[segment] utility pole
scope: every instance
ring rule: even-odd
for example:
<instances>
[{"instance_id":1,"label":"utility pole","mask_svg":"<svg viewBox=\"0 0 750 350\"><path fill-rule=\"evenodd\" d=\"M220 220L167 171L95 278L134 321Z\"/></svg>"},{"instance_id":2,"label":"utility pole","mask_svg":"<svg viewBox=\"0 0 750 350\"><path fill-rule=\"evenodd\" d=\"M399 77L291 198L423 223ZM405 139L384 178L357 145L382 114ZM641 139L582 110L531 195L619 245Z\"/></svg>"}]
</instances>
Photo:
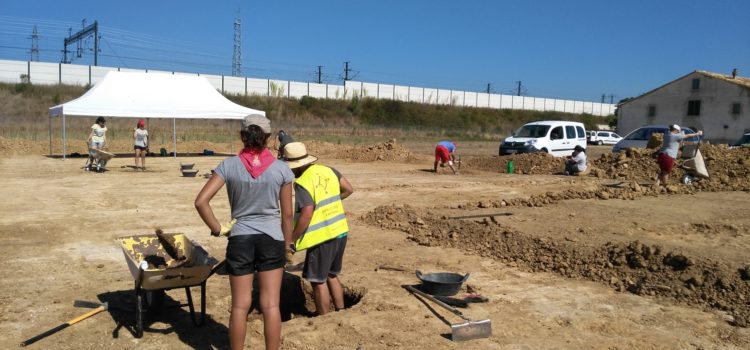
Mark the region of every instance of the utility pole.
<instances>
[{"instance_id":1,"label":"utility pole","mask_svg":"<svg viewBox=\"0 0 750 350\"><path fill-rule=\"evenodd\" d=\"M601 103L604 103L605 101L606 95L604 94L602 94L601 99Z\"/></svg>"},{"instance_id":2,"label":"utility pole","mask_svg":"<svg viewBox=\"0 0 750 350\"><path fill-rule=\"evenodd\" d=\"M491 88L491 84L489 83L487 83L486 93L489 94L490 94Z\"/></svg>"},{"instance_id":3,"label":"utility pole","mask_svg":"<svg viewBox=\"0 0 750 350\"><path fill-rule=\"evenodd\" d=\"M522 87L522 83L521 81L517 81L517 96L521 96Z\"/></svg>"},{"instance_id":4,"label":"utility pole","mask_svg":"<svg viewBox=\"0 0 750 350\"><path fill-rule=\"evenodd\" d=\"M349 67L350 60L343 63L345 63L344 74L344 81L346 81L350 80L349 76L349 72L351 72L351 70Z\"/></svg>"},{"instance_id":5,"label":"utility pole","mask_svg":"<svg viewBox=\"0 0 750 350\"><path fill-rule=\"evenodd\" d=\"M233 50L232 73L233 76L241 76L241 60L242 62L241 53L241 20L239 10L235 19L234 24L234 43Z\"/></svg>"},{"instance_id":6,"label":"utility pole","mask_svg":"<svg viewBox=\"0 0 750 350\"><path fill-rule=\"evenodd\" d=\"M30 60L33 61L39 61L39 57L38 38L39 38L36 25L34 25L31 37L31 41Z\"/></svg>"},{"instance_id":7,"label":"utility pole","mask_svg":"<svg viewBox=\"0 0 750 350\"><path fill-rule=\"evenodd\" d=\"M80 57L82 52L79 42L92 35L94 36L94 66L98 65L99 40L98 29L98 22L94 20L94 23L84 28L80 31L74 34L69 35L69 37L64 39L64 48L63 52L64 54L63 63L70 63L67 56L68 51L67 47L72 44L77 42L78 46L77 56ZM85 18L82 23L85 24Z\"/></svg>"},{"instance_id":8,"label":"utility pole","mask_svg":"<svg viewBox=\"0 0 750 350\"><path fill-rule=\"evenodd\" d=\"M613 104L614 95L612 94L609 95L610 99L610 104Z\"/></svg>"},{"instance_id":9,"label":"utility pole","mask_svg":"<svg viewBox=\"0 0 750 350\"><path fill-rule=\"evenodd\" d=\"M318 84L322 84L322 66L318 65L320 66L317 66L317 82Z\"/></svg>"}]
</instances>

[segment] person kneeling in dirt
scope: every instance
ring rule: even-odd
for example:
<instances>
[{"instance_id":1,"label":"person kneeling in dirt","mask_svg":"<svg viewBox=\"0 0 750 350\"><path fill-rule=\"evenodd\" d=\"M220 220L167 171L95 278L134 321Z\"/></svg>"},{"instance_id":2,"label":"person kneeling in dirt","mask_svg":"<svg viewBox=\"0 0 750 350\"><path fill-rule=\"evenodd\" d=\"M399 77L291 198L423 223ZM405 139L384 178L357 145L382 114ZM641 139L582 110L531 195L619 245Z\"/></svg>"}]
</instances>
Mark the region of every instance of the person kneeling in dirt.
<instances>
[{"instance_id":1,"label":"person kneeling in dirt","mask_svg":"<svg viewBox=\"0 0 750 350\"><path fill-rule=\"evenodd\" d=\"M454 174L458 174L457 170L454 168L453 163L455 159L454 153L456 149L456 143L449 141L441 141L436 145L435 154L435 158L433 170L437 174L438 162L442 166L446 165L452 170Z\"/></svg>"},{"instance_id":2,"label":"person kneeling in dirt","mask_svg":"<svg viewBox=\"0 0 750 350\"><path fill-rule=\"evenodd\" d=\"M670 128L669 132L664 134L662 146L657 153L658 154L657 161L660 169L660 173L654 187L658 187L660 184L666 187L669 174L671 173L674 163L679 151L680 145L684 139L702 135L702 130L692 134L684 134L678 124L672 124Z\"/></svg>"},{"instance_id":3,"label":"person kneeling in dirt","mask_svg":"<svg viewBox=\"0 0 750 350\"><path fill-rule=\"evenodd\" d=\"M576 145L572 154L568 156L565 162L565 168L564 175L577 175L586 171L587 167L587 157L584 149L581 145Z\"/></svg>"},{"instance_id":4,"label":"person kneeling in dirt","mask_svg":"<svg viewBox=\"0 0 750 350\"><path fill-rule=\"evenodd\" d=\"M303 268L303 277L312 283L317 315L323 315L329 312L332 297L336 311L344 308L343 289L337 276L341 272L343 258L349 230L342 201L353 193L352 186L342 174L333 168L315 163L317 158L308 154L305 145L300 142L292 142L285 146L285 160L297 179L295 181L295 212L298 216L292 234L292 241L288 242L288 257L296 251L307 250Z\"/></svg>"}]
</instances>

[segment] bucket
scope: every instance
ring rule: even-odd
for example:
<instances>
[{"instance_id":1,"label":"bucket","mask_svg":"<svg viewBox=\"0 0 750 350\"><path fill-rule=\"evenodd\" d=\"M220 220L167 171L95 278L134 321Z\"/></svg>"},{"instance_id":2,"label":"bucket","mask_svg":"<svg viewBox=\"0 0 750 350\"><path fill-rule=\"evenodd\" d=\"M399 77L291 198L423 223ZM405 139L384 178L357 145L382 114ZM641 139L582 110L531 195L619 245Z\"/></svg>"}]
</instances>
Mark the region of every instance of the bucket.
<instances>
[{"instance_id":1,"label":"bucket","mask_svg":"<svg viewBox=\"0 0 750 350\"><path fill-rule=\"evenodd\" d=\"M469 278L469 273L462 275L455 273L444 272L423 274L420 270L416 270L416 276L422 283L423 291L432 295L447 296L453 296L459 292L463 283Z\"/></svg>"}]
</instances>

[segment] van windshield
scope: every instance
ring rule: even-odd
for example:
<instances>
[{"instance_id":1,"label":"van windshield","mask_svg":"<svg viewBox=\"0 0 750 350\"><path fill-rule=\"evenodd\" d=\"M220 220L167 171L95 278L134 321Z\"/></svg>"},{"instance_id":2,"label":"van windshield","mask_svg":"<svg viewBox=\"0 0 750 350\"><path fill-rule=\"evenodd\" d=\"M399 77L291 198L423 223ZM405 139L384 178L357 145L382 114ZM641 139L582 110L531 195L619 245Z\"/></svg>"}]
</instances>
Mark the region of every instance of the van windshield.
<instances>
[{"instance_id":1,"label":"van windshield","mask_svg":"<svg viewBox=\"0 0 750 350\"><path fill-rule=\"evenodd\" d=\"M550 127L549 125L525 125L515 131L514 136L521 138L536 138L545 137Z\"/></svg>"}]
</instances>

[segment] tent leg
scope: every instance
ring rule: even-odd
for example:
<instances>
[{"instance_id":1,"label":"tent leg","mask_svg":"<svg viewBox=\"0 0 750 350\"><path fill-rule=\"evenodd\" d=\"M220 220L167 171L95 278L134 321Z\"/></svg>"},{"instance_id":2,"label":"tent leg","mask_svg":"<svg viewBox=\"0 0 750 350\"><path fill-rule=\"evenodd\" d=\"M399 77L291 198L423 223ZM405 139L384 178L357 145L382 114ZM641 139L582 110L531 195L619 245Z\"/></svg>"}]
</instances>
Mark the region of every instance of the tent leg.
<instances>
[{"instance_id":1,"label":"tent leg","mask_svg":"<svg viewBox=\"0 0 750 350\"><path fill-rule=\"evenodd\" d=\"M62 122L62 129L63 143L62 145L63 155L62 159L65 160L66 158L66 119L64 114L63 113Z\"/></svg>"},{"instance_id":2,"label":"tent leg","mask_svg":"<svg viewBox=\"0 0 750 350\"><path fill-rule=\"evenodd\" d=\"M176 148L176 118L173 118L173 144L174 156L172 157L176 158L177 151Z\"/></svg>"},{"instance_id":3,"label":"tent leg","mask_svg":"<svg viewBox=\"0 0 750 350\"><path fill-rule=\"evenodd\" d=\"M52 153L52 118L51 115L48 119L49 123L48 129L49 137L49 154L51 157Z\"/></svg>"}]
</instances>

